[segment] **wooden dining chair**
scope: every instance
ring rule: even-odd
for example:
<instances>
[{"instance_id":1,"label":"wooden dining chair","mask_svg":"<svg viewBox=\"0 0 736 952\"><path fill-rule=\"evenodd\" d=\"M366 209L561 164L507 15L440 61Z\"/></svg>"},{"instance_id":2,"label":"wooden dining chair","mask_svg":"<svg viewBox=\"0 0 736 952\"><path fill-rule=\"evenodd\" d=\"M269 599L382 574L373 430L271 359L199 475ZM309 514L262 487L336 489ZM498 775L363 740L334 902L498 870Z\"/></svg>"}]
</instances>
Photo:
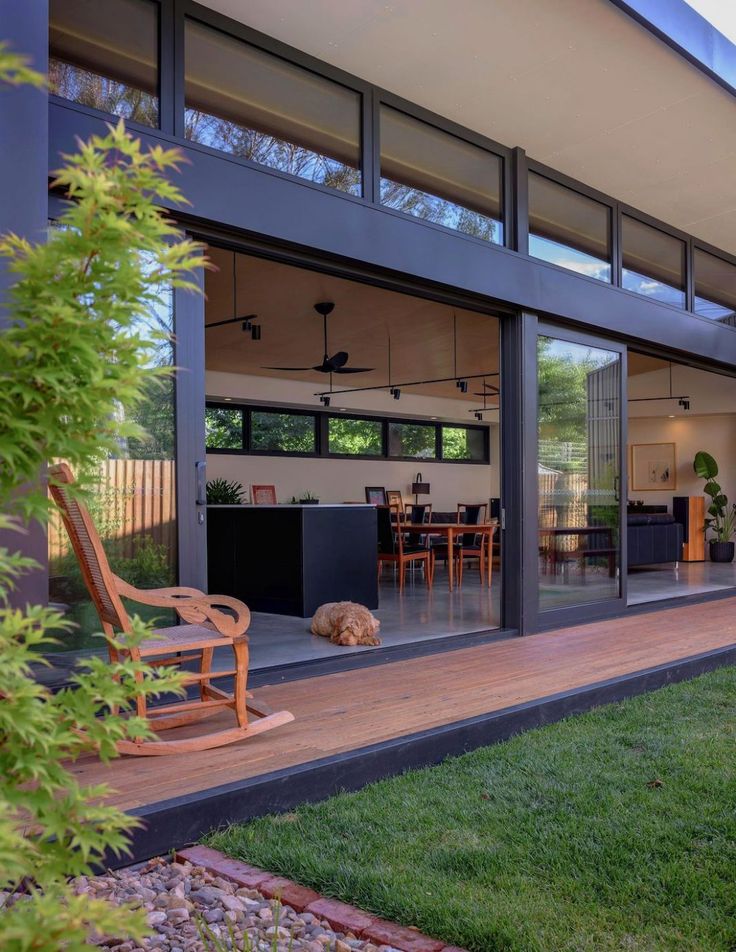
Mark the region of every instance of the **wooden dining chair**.
<instances>
[{"instance_id":1,"label":"wooden dining chair","mask_svg":"<svg viewBox=\"0 0 736 952\"><path fill-rule=\"evenodd\" d=\"M457 575L458 585L462 585L463 571L465 559L478 559L481 585L484 581L486 573L486 559L490 557L490 537L483 534L468 532L461 535L457 541L455 552L458 566ZM470 526L487 522L488 503L457 503L457 523Z\"/></svg>"},{"instance_id":2,"label":"wooden dining chair","mask_svg":"<svg viewBox=\"0 0 736 952\"><path fill-rule=\"evenodd\" d=\"M397 531L397 526L391 506L377 506L378 550L378 566L380 571L384 563L390 563L398 566L399 578L399 592L403 592L407 564L421 563L424 569L425 579L428 587L432 588L434 568L434 553L424 545L412 545L405 542L402 531Z\"/></svg>"},{"instance_id":3,"label":"wooden dining chair","mask_svg":"<svg viewBox=\"0 0 736 952\"><path fill-rule=\"evenodd\" d=\"M110 663L116 663L122 656L157 667L197 662L199 671L185 671L185 685L199 685L199 698L149 708L144 694L136 698L135 715L146 718L155 732L180 727L214 715L224 708L233 710L235 725L226 729L168 741L139 739L121 741L116 745L122 754L155 755L192 752L214 748L246 739L294 720L289 711L270 712L255 703L246 689L248 669L248 639L246 633L250 623L250 610L241 602L229 596L210 596L194 588L179 587L143 590L131 586L112 572L98 534L87 509L68 489L75 482L70 468L62 463L49 468L49 486L52 497L58 506L86 585L99 617L106 638ZM133 628L122 599L164 609L173 609L186 624L158 629L142 644L119 648ZM234 657L233 669L214 672L211 667L214 649L221 646L231 646ZM223 677L234 677L234 691L230 693L216 687L210 682ZM249 720L249 712L257 716Z\"/></svg>"}]
</instances>

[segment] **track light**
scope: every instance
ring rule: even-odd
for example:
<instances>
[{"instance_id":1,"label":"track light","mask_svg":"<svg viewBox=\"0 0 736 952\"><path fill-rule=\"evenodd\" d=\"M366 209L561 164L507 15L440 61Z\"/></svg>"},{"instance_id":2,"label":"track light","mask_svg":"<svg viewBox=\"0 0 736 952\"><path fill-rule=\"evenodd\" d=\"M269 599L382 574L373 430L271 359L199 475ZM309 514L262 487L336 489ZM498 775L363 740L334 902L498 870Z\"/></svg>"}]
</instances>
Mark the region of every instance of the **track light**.
<instances>
[{"instance_id":1,"label":"track light","mask_svg":"<svg viewBox=\"0 0 736 952\"><path fill-rule=\"evenodd\" d=\"M397 387L390 387L390 394L395 400L399 400L401 395L401 390Z\"/></svg>"},{"instance_id":2,"label":"track light","mask_svg":"<svg viewBox=\"0 0 736 952\"><path fill-rule=\"evenodd\" d=\"M260 325L253 322L257 315L253 314L244 318L242 322L242 331L245 333L250 333L253 340L257 341L261 339L261 335L262 329Z\"/></svg>"},{"instance_id":3,"label":"track light","mask_svg":"<svg viewBox=\"0 0 736 952\"><path fill-rule=\"evenodd\" d=\"M323 406L328 407L330 406L330 397L327 395L321 395L320 398L320 402L321 402Z\"/></svg>"},{"instance_id":4,"label":"track light","mask_svg":"<svg viewBox=\"0 0 736 952\"><path fill-rule=\"evenodd\" d=\"M678 404L683 410L688 411L690 410L690 400L683 397L678 400Z\"/></svg>"},{"instance_id":5,"label":"track light","mask_svg":"<svg viewBox=\"0 0 736 952\"><path fill-rule=\"evenodd\" d=\"M476 419L476 420L481 421L483 420L483 416L481 411L475 411L474 415Z\"/></svg>"},{"instance_id":6,"label":"track light","mask_svg":"<svg viewBox=\"0 0 736 952\"><path fill-rule=\"evenodd\" d=\"M456 382L456 386L460 389L461 393L468 393L468 384L467 380L459 379Z\"/></svg>"}]
</instances>

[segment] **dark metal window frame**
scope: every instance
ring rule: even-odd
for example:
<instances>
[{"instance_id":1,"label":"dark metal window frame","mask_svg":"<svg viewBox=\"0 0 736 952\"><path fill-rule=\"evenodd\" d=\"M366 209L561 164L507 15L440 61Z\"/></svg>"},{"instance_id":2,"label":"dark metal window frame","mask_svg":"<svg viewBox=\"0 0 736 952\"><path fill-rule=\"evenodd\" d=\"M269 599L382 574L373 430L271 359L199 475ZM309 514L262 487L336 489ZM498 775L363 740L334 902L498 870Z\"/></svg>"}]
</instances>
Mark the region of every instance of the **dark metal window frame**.
<instances>
[{"instance_id":1,"label":"dark metal window frame","mask_svg":"<svg viewBox=\"0 0 736 952\"><path fill-rule=\"evenodd\" d=\"M351 412L347 413L268 405L253 404L235 399L231 401L207 400L205 405L207 409L239 410L242 415L242 448L226 448L206 447L206 453L217 455L294 457L357 460L382 460L435 463L444 463L454 465L490 465L490 430L488 425L459 423L444 421L430 421L420 418L387 416ZM251 448L252 412L276 413L312 417L315 422L315 452L307 452L276 450L257 450ZM378 454L353 454L329 452L328 423L329 419L350 419L382 423L382 452ZM425 457L394 455L389 454L388 426L393 423L427 426L435 430L435 457ZM447 458L443 456L442 431L445 426L483 432L483 457L479 459L465 459Z\"/></svg>"},{"instance_id":2,"label":"dark metal window frame","mask_svg":"<svg viewBox=\"0 0 736 952\"><path fill-rule=\"evenodd\" d=\"M159 130L132 122L128 123L131 129L149 136L153 133L164 140L291 181L340 199L370 206L384 214L412 220L418 226L451 233L454 237L499 250L510 250L528 256L528 169L610 208L612 212L612 287L628 295L641 296L622 287L621 218L623 214L686 242L686 299L684 308L664 302L658 304L712 326L712 320L694 312L694 248L698 247L736 266L736 256L705 242L527 156L523 149L505 146L243 24L190 0L152 0L159 5ZM362 196L356 196L184 139L184 27L186 18L191 18L361 94L361 160ZM500 245L380 205L380 140L379 117L381 104L385 104L433 127L479 147L501 159L502 180L504 243ZM110 114L50 95L51 102L109 122ZM602 284L596 278L567 271L580 280ZM564 270L550 262L534 259L540 266ZM736 332L736 327L721 324L730 332Z\"/></svg>"}]
</instances>

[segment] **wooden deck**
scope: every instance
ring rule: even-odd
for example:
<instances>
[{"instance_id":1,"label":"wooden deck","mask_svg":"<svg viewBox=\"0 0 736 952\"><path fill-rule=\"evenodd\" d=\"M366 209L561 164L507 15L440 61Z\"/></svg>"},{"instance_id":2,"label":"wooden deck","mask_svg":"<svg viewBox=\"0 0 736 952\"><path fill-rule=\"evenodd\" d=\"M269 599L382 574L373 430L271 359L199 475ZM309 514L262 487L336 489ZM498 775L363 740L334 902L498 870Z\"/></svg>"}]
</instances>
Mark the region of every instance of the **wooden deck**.
<instances>
[{"instance_id":1,"label":"wooden deck","mask_svg":"<svg viewBox=\"0 0 736 952\"><path fill-rule=\"evenodd\" d=\"M398 738L594 685L736 646L736 597L700 605L690 605L429 656L259 688L255 695L274 709L288 708L295 716L295 722L247 742L183 757L142 758L124 757L106 767L91 757L79 762L73 770L84 783L108 783L114 790L109 799L125 809L147 814L146 806L202 794L210 790L283 771Z\"/></svg>"}]
</instances>

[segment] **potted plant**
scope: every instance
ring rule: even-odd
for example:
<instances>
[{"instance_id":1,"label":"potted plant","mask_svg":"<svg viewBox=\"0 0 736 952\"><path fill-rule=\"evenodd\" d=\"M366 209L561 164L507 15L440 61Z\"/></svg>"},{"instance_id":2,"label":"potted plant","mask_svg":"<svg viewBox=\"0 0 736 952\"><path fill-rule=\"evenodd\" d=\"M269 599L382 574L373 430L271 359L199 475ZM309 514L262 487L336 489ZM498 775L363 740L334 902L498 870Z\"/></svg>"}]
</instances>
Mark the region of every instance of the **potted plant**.
<instances>
[{"instance_id":1,"label":"potted plant","mask_svg":"<svg viewBox=\"0 0 736 952\"><path fill-rule=\"evenodd\" d=\"M299 503L303 505L315 505L319 504L319 499L310 492L312 491L305 491L299 501Z\"/></svg>"},{"instance_id":2,"label":"potted plant","mask_svg":"<svg viewBox=\"0 0 736 952\"><path fill-rule=\"evenodd\" d=\"M237 481L229 481L222 478L218 478L207 482L206 487L206 496L208 505L239 505L243 503L244 491L243 485Z\"/></svg>"},{"instance_id":3,"label":"potted plant","mask_svg":"<svg viewBox=\"0 0 736 952\"><path fill-rule=\"evenodd\" d=\"M719 471L717 461L709 454L700 450L695 457L693 467L696 475L706 481L704 491L711 499L704 527L706 534L709 529L714 533L714 537L709 540L710 558L713 562L729 563L733 561L735 545L732 538L736 532L736 504L729 505L728 498L722 491L720 484L716 481Z\"/></svg>"}]
</instances>

